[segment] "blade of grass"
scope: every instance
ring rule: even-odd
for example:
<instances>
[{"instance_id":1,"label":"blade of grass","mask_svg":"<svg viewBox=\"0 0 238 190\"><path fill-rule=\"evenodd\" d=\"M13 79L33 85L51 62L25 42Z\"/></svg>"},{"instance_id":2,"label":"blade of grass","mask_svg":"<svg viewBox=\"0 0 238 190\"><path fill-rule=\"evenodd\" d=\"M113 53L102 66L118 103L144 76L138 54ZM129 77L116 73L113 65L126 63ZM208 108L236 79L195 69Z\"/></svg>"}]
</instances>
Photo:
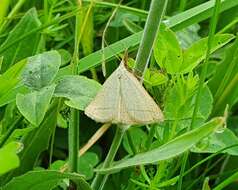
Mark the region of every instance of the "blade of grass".
<instances>
[{"instance_id":1,"label":"blade of grass","mask_svg":"<svg viewBox=\"0 0 238 190\"><path fill-rule=\"evenodd\" d=\"M157 148L138 154L130 158L120 160L111 166L107 168L101 168L97 170L100 173L108 173L117 172L122 169L130 167L139 165L143 165L155 163L173 158L183 153L191 148L198 142L202 139L206 137L217 130L218 128L223 127L224 127L225 122L225 118L223 117L216 117L218 118L214 118L208 122L199 127L194 129L179 136Z\"/></svg>"},{"instance_id":2,"label":"blade of grass","mask_svg":"<svg viewBox=\"0 0 238 190\"><path fill-rule=\"evenodd\" d=\"M131 49L135 49L138 45L141 39L143 32L143 31L137 33L123 39L117 42L110 45L104 49L104 53L101 49L79 60L78 68L78 72L81 73L86 71L101 64L101 61L103 52L105 56L105 60L111 60L115 55L125 51L126 49L130 50ZM177 31L190 25L204 20L208 18L212 15L212 10L214 5L214 1L210 1L208 2L207 2L190 9L171 17L164 21L168 27L175 31ZM221 12L222 12L231 8L238 5L238 1L228 0L223 0L221 4ZM70 70L70 68L65 66L64 70ZM118 7L122 9L122 6ZM94 2L97 3L97 1ZM63 69L62 72L64 72ZM115 6L117 5L116 3ZM1 49L0 52L1 54Z\"/></svg>"},{"instance_id":3,"label":"blade of grass","mask_svg":"<svg viewBox=\"0 0 238 190\"><path fill-rule=\"evenodd\" d=\"M139 49L137 53L136 59L135 66L132 71L138 76L142 78L149 62L154 42L160 26L162 20L167 6L168 0L162 0L158 1L156 0L152 0L150 7L149 14L147 18L141 42L140 43Z\"/></svg>"},{"instance_id":4,"label":"blade of grass","mask_svg":"<svg viewBox=\"0 0 238 190\"><path fill-rule=\"evenodd\" d=\"M212 18L211 17L209 33L208 38L207 50L206 55L202 68L201 76L200 77L199 84L196 96L194 109L193 111L192 120L190 125L187 130L188 131L194 128L195 120L198 111L199 103L201 99L201 92L206 78L207 72L208 63L210 56L212 44L214 39L219 12L220 10L221 0L216 0ZM185 170L186 165L189 153L188 151L184 154L181 167L180 176L178 184L177 190L182 190L182 186L183 174Z\"/></svg>"},{"instance_id":5,"label":"blade of grass","mask_svg":"<svg viewBox=\"0 0 238 190\"><path fill-rule=\"evenodd\" d=\"M220 154L224 151L234 147L237 147L238 145L238 144L234 144L234 145L229 146L222 149L218 151L217 152L210 155L205 158L194 165L185 172L184 171L183 177L187 175L199 166L204 163L210 160L216 156ZM158 187L165 187L170 185L174 185L179 179L179 176L175 176L177 177L174 177L168 180L162 182L158 184Z\"/></svg>"},{"instance_id":6,"label":"blade of grass","mask_svg":"<svg viewBox=\"0 0 238 190\"><path fill-rule=\"evenodd\" d=\"M225 188L227 186L233 182L237 180L238 176L238 172L234 173L234 174L227 178L213 189L214 190L221 190Z\"/></svg>"}]
</instances>

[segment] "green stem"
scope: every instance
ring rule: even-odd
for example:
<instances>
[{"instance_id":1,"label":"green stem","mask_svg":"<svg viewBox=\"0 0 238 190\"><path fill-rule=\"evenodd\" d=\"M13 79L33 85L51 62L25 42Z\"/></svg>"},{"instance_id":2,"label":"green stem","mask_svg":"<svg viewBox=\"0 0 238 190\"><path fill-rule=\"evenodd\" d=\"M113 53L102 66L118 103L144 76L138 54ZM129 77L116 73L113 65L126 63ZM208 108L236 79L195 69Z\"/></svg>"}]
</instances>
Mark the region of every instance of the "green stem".
<instances>
[{"instance_id":1,"label":"green stem","mask_svg":"<svg viewBox=\"0 0 238 190\"><path fill-rule=\"evenodd\" d=\"M142 77L147 67L150 57L155 39L160 26L161 21L164 15L168 0L159 0L161 1L156 0L152 0L150 7L149 14L147 18L143 35L136 58L136 63L134 68L134 72L137 76Z\"/></svg>"},{"instance_id":2,"label":"green stem","mask_svg":"<svg viewBox=\"0 0 238 190\"><path fill-rule=\"evenodd\" d=\"M124 134L126 130L124 129L127 127L121 126L117 126L116 133L115 135L109 151L105 160L103 164L102 168L106 168L110 166L113 161L117 151L120 145ZM97 174L96 175L93 181L91 186L93 190L96 190L103 189L109 175Z\"/></svg>"},{"instance_id":3,"label":"green stem","mask_svg":"<svg viewBox=\"0 0 238 190\"><path fill-rule=\"evenodd\" d=\"M56 125L52 133L51 141L50 146L49 161L49 168L51 167L53 155L54 147L54 143L55 137L56 127L57 127ZM58 115L62 106L63 102L63 99L61 98L58 99L57 112L57 118L58 116Z\"/></svg>"},{"instance_id":4,"label":"green stem","mask_svg":"<svg viewBox=\"0 0 238 190\"><path fill-rule=\"evenodd\" d=\"M196 118L199 106L199 101L200 103L202 89L206 78L207 72L208 63L211 51L212 44L213 42L216 29L217 22L219 13L221 0L216 0L212 18L211 19L211 26L209 30L208 40L206 56L204 62L202 69L201 75L200 79L197 93L196 97L195 104L193 112L191 124L188 128L187 130L189 131L189 130L194 128L195 121L195 117ZM181 167L180 176L177 189L180 190L182 189L182 184L183 174L185 170L186 165L189 153L190 152L186 152L183 157L182 165Z\"/></svg>"},{"instance_id":5,"label":"green stem","mask_svg":"<svg viewBox=\"0 0 238 190\"><path fill-rule=\"evenodd\" d=\"M69 154L69 171L72 172L78 173L78 160L79 140L79 128L80 124L79 120L80 112L77 110L71 107L70 112L70 119L68 139L69 139L69 148L68 146ZM75 24L75 36L74 49L73 58L71 63L73 70L72 68L72 72L73 76L78 74L77 70L79 55L79 50L80 36L81 36L79 28L80 17L80 13L76 13ZM74 190L78 189L77 184L72 181L70 181L70 189ZM78 4L77 0L75 0L75 5L77 5L81 8Z\"/></svg>"},{"instance_id":6,"label":"green stem","mask_svg":"<svg viewBox=\"0 0 238 190\"><path fill-rule=\"evenodd\" d=\"M71 111L71 116L69 126L69 171L72 172L77 172L78 170L78 159L79 141L79 114L77 110L73 109Z\"/></svg>"}]
</instances>

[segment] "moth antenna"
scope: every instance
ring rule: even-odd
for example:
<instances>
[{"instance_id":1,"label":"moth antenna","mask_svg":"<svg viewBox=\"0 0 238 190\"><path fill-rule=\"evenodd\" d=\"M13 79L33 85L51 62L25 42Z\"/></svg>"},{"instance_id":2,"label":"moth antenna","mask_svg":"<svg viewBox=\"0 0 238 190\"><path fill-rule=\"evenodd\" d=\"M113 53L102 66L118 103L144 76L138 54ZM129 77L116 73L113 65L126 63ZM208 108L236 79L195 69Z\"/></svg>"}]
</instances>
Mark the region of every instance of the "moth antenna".
<instances>
[{"instance_id":1,"label":"moth antenna","mask_svg":"<svg viewBox=\"0 0 238 190\"><path fill-rule=\"evenodd\" d=\"M128 56L129 58L128 53L128 49L126 49L124 53L124 57L123 58L126 64L128 61Z\"/></svg>"}]
</instances>

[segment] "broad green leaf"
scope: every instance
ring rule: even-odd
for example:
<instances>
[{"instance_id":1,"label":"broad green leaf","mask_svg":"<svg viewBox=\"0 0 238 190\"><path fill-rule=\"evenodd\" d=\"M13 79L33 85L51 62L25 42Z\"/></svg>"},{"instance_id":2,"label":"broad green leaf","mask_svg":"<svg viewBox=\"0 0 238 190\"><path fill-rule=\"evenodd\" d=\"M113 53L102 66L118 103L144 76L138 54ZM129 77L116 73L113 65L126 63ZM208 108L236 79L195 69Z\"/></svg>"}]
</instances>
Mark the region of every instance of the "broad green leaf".
<instances>
[{"instance_id":1,"label":"broad green leaf","mask_svg":"<svg viewBox=\"0 0 238 190\"><path fill-rule=\"evenodd\" d=\"M135 33L142 31L143 29L138 25L129 19L128 18L124 18L123 21L124 26L128 29L127 30L131 32L132 34Z\"/></svg>"},{"instance_id":2,"label":"broad green leaf","mask_svg":"<svg viewBox=\"0 0 238 190\"><path fill-rule=\"evenodd\" d=\"M164 25L161 25L160 29L155 42L153 50L154 50L154 56L156 60L160 67L166 70L169 74L173 74L181 72L180 71L181 65L183 61L182 48L181 50L180 45L176 37L175 33Z\"/></svg>"},{"instance_id":3,"label":"broad green leaf","mask_svg":"<svg viewBox=\"0 0 238 190\"><path fill-rule=\"evenodd\" d=\"M18 94L16 98L16 103L17 107L23 116L31 123L36 126L37 126L41 123L44 118L46 112L48 108L55 89L55 85L53 85L43 88L39 91L34 91L30 93L26 94Z\"/></svg>"},{"instance_id":4,"label":"broad green leaf","mask_svg":"<svg viewBox=\"0 0 238 190\"><path fill-rule=\"evenodd\" d=\"M0 53L0 55L4 57L3 63L1 71L5 71L12 65L21 60L34 54L36 51L39 41L40 33L36 33L36 34L29 35L28 37L15 44L6 50ZM0 50L5 48L7 46L15 41L18 37L23 35L23 34L28 32L39 27L41 24L39 18L38 20L37 12L35 8L32 8L26 13L15 27L9 34L5 42L0 46Z\"/></svg>"},{"instance_id":5,"label":"broad green leaf","mask_svg":"<svg viewBox=\"0 0 238 190\"><path fill-rule=\"evenodd\" d=\"M198 41L201 37L198 34L199 28L200 30L200 26L197 22L196 24L191 25L177 32L176 31L176 35L180 43L182 48L185 49L186 49L191 46L194 42Z\"/></svg>"},{"instance_id":6,"label":"broad green leaf","mask_svg":"<svg viewBox=\"0 0 238 190\"><path fill-rule=\"evenodd\" d=\"M111 167L103 169L99 169L98 172L102 173L106 173L120 170L121 169L133 166L139 165L150 164L158 162L158 161L167 160L177 156L193 147L193 146L201 140L217 130L219 128L223 127L224 123L224 118L220 117L217 117L206 123L200 127L194 129L176 138L161 146L150 151L138 154L131 158L125 159L115 163Z\"/></svg>"},{"instance_id":7,"label":"broad green leaf","mask_svg":"<svg viewBox=\"0 0 238 190\"><path fill-rule=\"evenodd\" d=\"M188 125L190 122L190 118L192 117L194 106L195 99L196 97L195 95L197 91L198 77L196 76L188 75L187 79L178 77L176 83L170 88L168 90L165 96L165 106L164 110L165 118L169 120L188 120ZM197 119L201 121L205 121L211 113L213 101L213 98L209 89L206 84L202 89L201 94L201 99L199 103L197 118Z\"/></svg>"},{"instance_id":8,"label":"broad green leaf","mask_svg":"<svg viewBox=\"0 0 238 190\"><path fill-rule=\"evenodd\" d=\"M29 89L20 83L18 85L11 89L7 92L3 94L0 98L0 107L1 107L14 101L15 101L16 97L16 96L18 93L25 94L30 91L29 90Z\"/></svg>"},{"instance_id":9,"label":"broad green leaf","mask_svg":"<svg viewBox=\"0 0 238 190\"><path fill-rule=\"evenodd\" d=\"M156 86L166 83L168 81L168 77L167 76L163 74L158 71L154 70L152 70L148 68L148 70L147 68L144 76L144 82L149 85L152 86Z\"/></svg>"},{"instance_id":10,"label":"broad green leaf","mask_svg":"<svg viewBox=\"0 0 238 190\"><path fill-rule=\"evenodd\" d=\"M1 84L0 85L0 97L4 96L4 95L13 89L17 84L19 82L18 79L7 80L7 79L1 77L0 80Z\"/></svg>"},{"instance_id":11,"label":"broad green leaf","mask_svg":"<svg viewBox=\"0 0 238 190\"><path fill-rule=\"evenodd\" d=\"M84 110L86 106L90 103L97 93L101 86L99 83L93 80L83 76L79 76L69 75L70 76L66 76L62 79L61 79L56 87L54 96L59 97L63 97L69 99L69 100L65 102L68 106L81 110Z\"/></svg>"},{"instance_id":12,"label":"broad green leaf","mask_svg":"<svg viewBox=\"0 0 238 190\"><path fill-rule=\"evenodd\" d=\"M20 164L20 162L19 158L17 154L20 144L15 142L12 142L6 145L1 148L0 149L0 164L1 162L0 171L0 175L1 175L8 172L13 169L17 168Z\"/></svg>"},{"instance_id":13,"label":"broad green leaf","mask_svg":"<svg viewBox=\"0 0 238 190\"><path fill-rule=\"evenodd\" d=\"M227 129L224 129L219 132L211 134L210 136L204 139L199 143L192 149L193 152L202 153L215 153L220 150L227 147L231 146L235 144L238 144L238 138L230 129L226 128ZM230 155L238 156L238 149L237 147L233 147L223 151L223 153L226 153Z\"/></svg>"},{"instance_id":14,"label":"broad green leaf","mask_svg":"<svg viewBox=\"0 0 238 190\"><path fill-rule=\"evenodd\" d=\"M92 179L92 178L94 174L94 167L98 164L99 160L98 155L96 153L92 152L86 152L86 153L79 157L78 158L78 170L80 174L84 175L87 180ZM61 160L57 160L51 165L50 169L56 170L60 170L66 163L66 161Z\"/></svg>"},{"instance_id":15,"label":"broad green leaf","mask_svg":"<svg viewBox=\"0 0 238 190\"><path fill-rule=\"evenodd\" d=\"M28 58L28 63L24 69L23 68L22 77L23 84L30 88L36 90L38 90L46 86L50 85L56 76L57 73L61 64L61 58L60 54L56 51L52 50L52 51L45 52L41 54L36 55L32 57Z\"/></svg>"},{"instance_id":16,"label":"broad green leaf","mask_svg":"<svg viewBox=\"0 0 238 190\"><path fill-rule=\"evenodd\" d=\"M5 73L1 75L1 78L4 78L10 80L12 78L18 78L22 71L22 70L27 63L27 59L24 59L20 61L12 66L5 72L3 72Z\"/></svg>"},{"instance_id":17,"label":"broad green leaf","mask_svg":"<svg viewBox=\"0 0 238 190\"><path fill-rule=\"evenodd\" d=\"M17 92L25 92L26 90L27 89L23 87L19 79L19 76L23 68L27 62L26 59L17 63L8 69L4 74L0 75L0 106L6 105L7 104L15 100L15 99Z\"/></svg>"},{"instance_id":18,"label":"broad green leaf","mask_svg":"<svg viewBox=\"0 0 238 190\"><path fill-rule=\"evenodd\" d=\"M58 102L54 101L51 106L46 115L45 118L39 127L36 128L23 138L22 143L24 144L24 148L19 155L21 161L21 165L2 180L3 184L10 180L13 176L17 176L23 174L28 171L33 169L40 154L48 148L50 140L50 138L56 126L57 116L57 110Z\"/></svg>"},{"instance_id":19,"label":"broad green leaf","mask_svg":"<svg viewBox=\"0 0 238 190\"><path fill-rule=\"evenodd\" d=\"M89 185L84 179L82 175L71 173L63 173L58 171L48 170L45 170L41 171L31 171L21 176L12 179L9 183L4 186L3 186L2 190L17 190L15 189L24 190L30 190L28 189L35 190L51 190L57 186L62 180L66 179L70 179L76 181L79 185L80 190L92 190Z\"/></svg>"},{"instance_id":20,"label":"broad green leaf","mask_svg":"<svg viewBox=\"0 0 238 190\"><path fill-rule=\"evenodd\" d=\"M36 128L34 127L25 127L27 128L19 129L15 129L9 137L6 142L6 143L10 143L12 141L20 140L18 139L26 135L30 132Z\"/></svg>"},{"instance_id":21,"label":"broad green leaf","mask_svg":"<svg viewBox=\"0 0 238 190\"><path fill-rule=\"evenodd\" d=\"M184 51L183 57L183 62L179 70L180 70L181 73L187 73L192 71L201 61L205 59L207 48L207 42L208 38L203 38L194 43L193 45ZM234 35L230 34L219 34L215 35L211 50L211 53L215 51L231 41L233 38L234 40Z\"/></svg>"},{"instance_id":22,"label":"broad green leaf","mask_svg":"<svg viewBox=\"0 0 238 190\"><path fill-rule=\"evenodd\" d=\"M61 66L64 66L68 64L71 60L71 56L70 52L66 51L68 50L62 49L58 49L60 50L57 50L60 55L62 60L61 61Z\"/></svg>"},{"instance_id":23,"label":"broad green leaf","mask_svg":"<svg viewBox=\"0 0 238 190\"><path fill-rule=\"evenodd\" d=\"M147 139L147 135L146 134L141 128L134 127L132 128L128 128L130 129L126 132L129 132L132 138L133 143L138 153L139 152L140 152L144 150L145 148L145 144ZM132 150L128 141L128 138L125 136L124 135L123 142L123 146L128 153L132 155L134 154Z\"/></svg>"},{"instance_id":24,"label":"broad green leaf","mask_svg":"<svg viewBox=\"0 0 238 190\"><path fill-rule=\"evenodd\" d=\"M79 157L78 162L78 169L79 173L85 176L87 180L92 179L92 178L94 174L94 167L98 164L99 160L99 159L96 153L92 152L86 152L85 154Z\"/></svg>"},{"instance_id":25,"label":"broad green leaf","mask_svg":"<svg viewBox=\"0 0 238 190\"><path fill-rule=\"evenodd\" d=\"M24 59L23 61L21 61L9 68L4 74L0 75L0 98L10 91L17 86L17 85L19 81L18 77L24 66L25 66L26 62Z\"/></svg>"},{"instance_id":26,"label":"broad green leaf","mask_svg":"<svg viewBox=\"0 0 238 190\"><path fill-rule=\"evenodd\" d=\"M61 169L66 163L66 161L62 160L58 160L54 162L50 165L50 170L57 170L57 171Z\"/></svg>"}]
</instances>

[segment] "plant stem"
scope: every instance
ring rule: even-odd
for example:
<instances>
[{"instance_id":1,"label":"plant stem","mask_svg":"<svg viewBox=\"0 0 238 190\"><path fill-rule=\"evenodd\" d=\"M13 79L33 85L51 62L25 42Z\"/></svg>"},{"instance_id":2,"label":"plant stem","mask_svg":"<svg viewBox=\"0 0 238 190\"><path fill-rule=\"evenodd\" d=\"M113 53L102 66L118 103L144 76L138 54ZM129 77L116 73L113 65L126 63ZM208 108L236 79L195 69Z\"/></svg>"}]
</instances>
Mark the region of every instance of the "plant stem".
<instances>
[{"instance_id":1,"label":"plant stem","mask_svg":"<svg viewBox=\"0 0 238 190\"><path fill-rule=\"evenodd\" d=\"M191 124L188 128L187 131L194 128L195 120L195 119L197 115L199 104L201 98L201 94L204 83L206 78L207 72L208 63L211 51L212 44L213 42L216 29L217 22L219 13L221 0L216 0L212 18L211 19L211 25L209 31L207 49L206 55L202 69L201 76L199 82L199 84L196 97L195 104L193 112ZM182 188L182 184L183 174L185 170L186 165L189 153L188 150L184 155L183 157L179 180L177 190L181 190Z\"/></svg>"},{"instance_id":2,"label":"plant stem","mask_svg":"<svg viewBox=\"0 0 238 190\"><path fill-rule=\"evenodd\" d=\"M116 133L115 135L109 151L103 164L102 168L106 168L110 166L113 161L117 151L120 145L124 134L126 130L125 127L121 126L117 126ZM103 189L109 175L107 173L106 175L100 174L96 174L96 175L93 181L91 186L93 190Z\"/></svg>"},{"instance_id":3,"label":"plant stem","mask_svg":"<svg viewBox=\"0 0 238 190\"><path fill-rule=\"evenodd\" d=\"M139 48L136 58L136 63L133 71L137 76L142 77L147 67L150 57L155 39L160 26L161 21L164 15L168 0L159 0L161 1L156 0L152 0L150 7L149 14L147 18L143 35Z\"/></svg>"},{"instance_id":4,"label":"plant stem","mask_svg":"<svg viewBox=\"0 0 238 190\"><path fill-rule=\"evenodd\" d=\"M54 147L55 136L56 128L57 126L55 126L52 133L50 145L49 160L49 166L48 166L50 169L52 162ZM59 98L57 104L58 104L57 107L57 114L59 114L60 110L62 106L63 102L62 98ZM58 117L58 115L56 116Z\"/></svg>"},{"instance_id":5,"label":"plant stem","mask_svg":"<svg viewBox=\"0 0 238 190\"><path fill-rule=\"evenodd\" d=\"M79 140L79 117L80 113L78 110L71 108L70 111L70 117L68 138L69 140L69 148L68 146L69 154L69 172L78 172L78 160ZM73 59L71 63L73 69L72 70L72 74L74 75L78 75L77 68L79 56L78 55L79 51L80 35L79 25L80 13L76 13L75 28L75 39L74 48ZM70 181L70 189L74 190L78 189L77 184L72 181ZM75 4L79 6L80 7L79 1L75 0Z\"/></svg>"},{"instance_id":6,"label":"plant stem","mask_svg":"<svg viewBox=\"0 0 238 190\"><path fill-rule=\"evenodd\" d=\"M79 140L79 114L77 110L73 109L71 111L71 116L69 126L69 171L72 172L77 172L78 170L78 158Z\"/></svg>"}]
</instances>

